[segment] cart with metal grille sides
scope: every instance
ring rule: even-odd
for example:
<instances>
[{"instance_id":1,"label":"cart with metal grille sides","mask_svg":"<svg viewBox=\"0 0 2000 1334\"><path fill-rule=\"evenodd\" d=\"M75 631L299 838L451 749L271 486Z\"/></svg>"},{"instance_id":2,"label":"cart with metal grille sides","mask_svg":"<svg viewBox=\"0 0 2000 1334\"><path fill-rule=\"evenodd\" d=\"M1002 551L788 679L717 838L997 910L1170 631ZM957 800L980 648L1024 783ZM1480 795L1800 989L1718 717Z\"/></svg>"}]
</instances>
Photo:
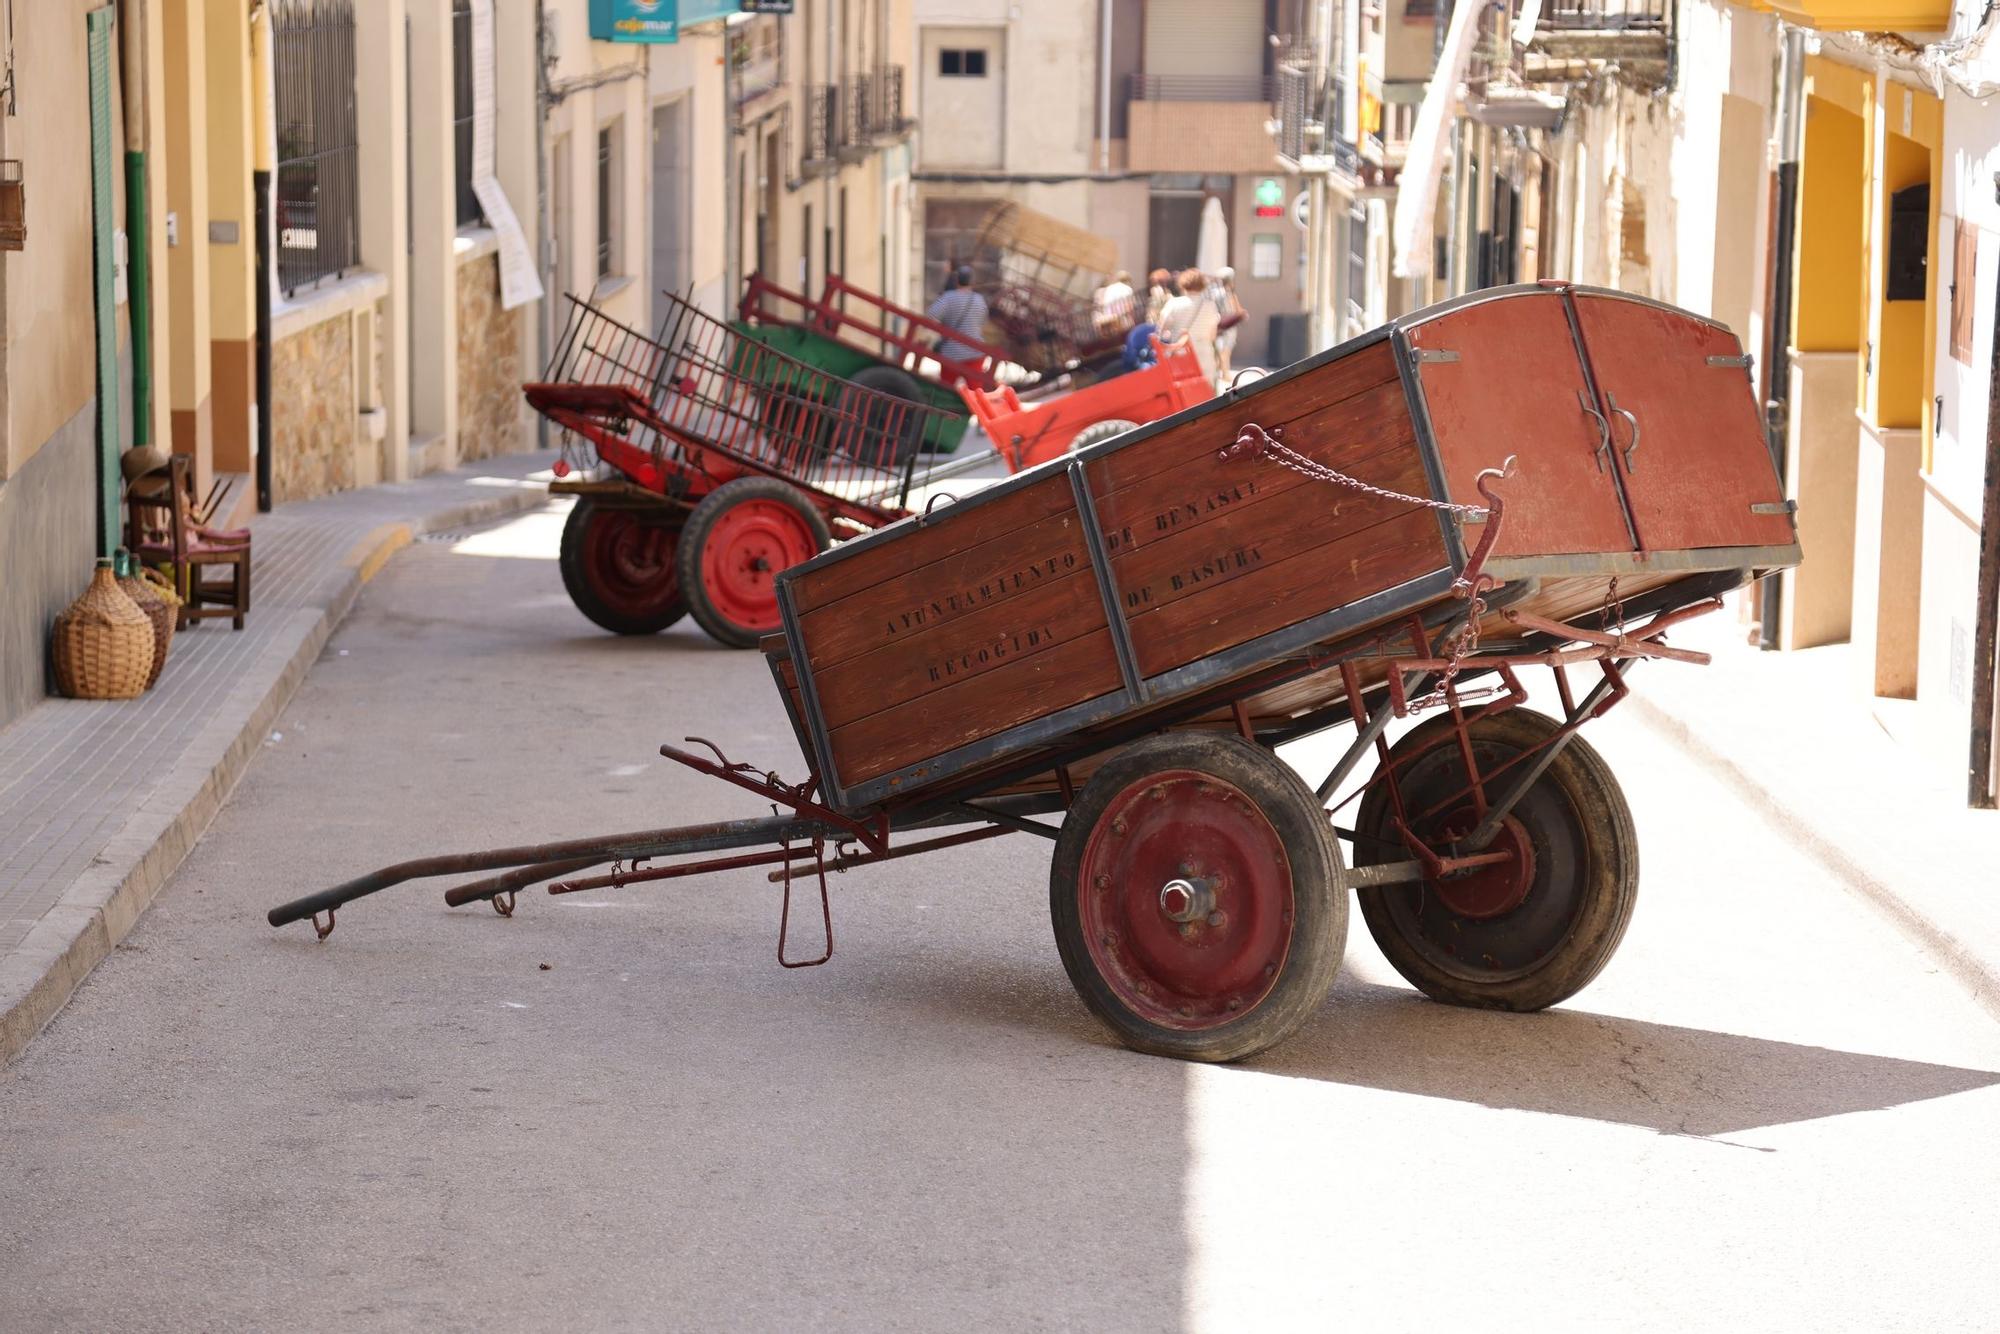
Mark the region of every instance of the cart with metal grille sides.
<instances>
[{"instance_id":1,"label":"cart with metal grille sides","mask_svg":"<svg viewBox=\"0 0 2000 1334\"><path fill-rule=\"evenodd\" d=\"M309 919L325 934L341 904L416 876L484 873L444 897L512 912L517 890L547 880L556 894L760 866L784 886L777 953L786 965L824 962L833 950L826 874L1020 831L1053 842L1049 901L1057 950L1084 1004L1134 1049L1195 1060L1234 1060L1273 1045L1317 1013L1343 953L1351 888L1384 955L1414 986L1443 1003L1532 1011L1570 998L1606 965L1627 929L1639 883L1635 827L1615 777L1578 731L1624 698L1637 661L1706 662L1666 636L1736 586L1799 561L1793 513L1774 470L1741 345L1720 325L1676 309L1594 288L1501 288L1420 312L1247 387L828 550L778 579L783 629L763 646L807 768L796 783L727 759L706 742L661 753L772 802L773 816L408 861L273 909L273 925ZM1306 778L1273 748L1352 723L1353 739ZM810 958L793 958L792 890L818 893ZM1550 672L1555 716L1526 707L1525 672Z\"/></svg>"},{"instance_id":2,"label":"cart with metal grille sides","mask_svg":"<svg viewBox=\"0 0 2000 1334\"><path fill-rule=\"evenodd\" d=\"M779 626L775 576L827 548L835 538L879 527L904 515L918 455L963 425L950 414L842 379L748 338L681 299L668 296L668 315L655 335L642 334L571 296L569 319L543 380L523 386L529 404L564 431L553 492L577 496L562 537L561 572L572 601L597 625L620 634L653 634L690 612L704 630L724 643L746 648Z\"/></svg>"}]
</instances>

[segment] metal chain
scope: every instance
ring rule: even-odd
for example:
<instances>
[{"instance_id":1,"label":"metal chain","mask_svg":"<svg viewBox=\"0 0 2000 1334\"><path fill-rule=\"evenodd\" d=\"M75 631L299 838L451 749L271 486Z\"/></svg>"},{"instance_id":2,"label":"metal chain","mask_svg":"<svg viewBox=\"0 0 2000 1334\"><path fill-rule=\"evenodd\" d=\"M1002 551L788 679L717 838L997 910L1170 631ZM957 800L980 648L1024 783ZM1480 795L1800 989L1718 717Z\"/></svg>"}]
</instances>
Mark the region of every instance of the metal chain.
<instances>
[{"instance_id":1,"label":"metal chain","mask_svg":"<svg viewBox=\"0 0 2000 1334\"><path fill-rule=\"evenodd\" d=\"M1224 455L1240 450L1256 454L1268 454L1279 464L1312 479L1329 482L1382 498L1461 515L1484 517L1490 512L1486 507L1445 501L1400 493L1365 482L1301 455L1280 442L1273 433L1256 423L1248 423L1241 430L1232 447Z\"/></svg>"}]
</instances>

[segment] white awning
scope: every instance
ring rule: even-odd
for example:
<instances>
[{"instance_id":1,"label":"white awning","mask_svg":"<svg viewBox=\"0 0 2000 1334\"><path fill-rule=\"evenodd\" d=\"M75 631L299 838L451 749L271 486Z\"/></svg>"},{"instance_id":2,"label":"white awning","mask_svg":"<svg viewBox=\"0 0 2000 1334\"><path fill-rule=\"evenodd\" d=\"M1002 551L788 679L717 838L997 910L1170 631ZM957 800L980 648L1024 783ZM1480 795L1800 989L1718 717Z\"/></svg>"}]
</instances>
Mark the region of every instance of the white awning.
<instances>
[{"instance_id":1,"label":"white awning","mask_svg":"<svg viewBox=\"0 0 2000 1334\"><path fill-rule=\"evenodd\" d=\"M1398 185L1392 232L1395 250L1393 272L1399 278L1421 277L1431 272L1432 232L1437 194L1449 140L1450 125L1459 90L1475 44L1485 0L1457 0L1443 47L1420 109Z\"/></svg>"}]
</instances>

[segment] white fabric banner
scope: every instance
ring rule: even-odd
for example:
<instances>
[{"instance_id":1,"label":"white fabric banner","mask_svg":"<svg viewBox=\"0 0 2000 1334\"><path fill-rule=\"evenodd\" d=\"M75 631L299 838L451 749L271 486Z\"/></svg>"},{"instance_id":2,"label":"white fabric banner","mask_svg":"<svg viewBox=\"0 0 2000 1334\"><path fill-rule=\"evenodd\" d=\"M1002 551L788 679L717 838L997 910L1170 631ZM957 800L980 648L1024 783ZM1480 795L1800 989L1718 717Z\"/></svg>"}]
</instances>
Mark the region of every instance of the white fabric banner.
<instances>
[{"instance_id":1,"label":"white fabric banner","mask_svg":"<svg viewBox=\"0 0 2000 1334\"><path fill-rule=\"evenodd\" d=\"M1393 272L1399 279L1426 276L1431 270L1433 224L1438 188L1458 91L1477 38L1479 17L1486 6L1485 0L1457 0L1444 44L1421 106L1398 185L1392 229L1395 250Z\"/></svg>"},{"instance_id":2,"label":"white fabric banner","mask_svg":"<svg viewBox=\"0 0 2000 1334\"><path fill-rule=\"evenodd\" d=\"M471 184L489 225L497 234L502 307L509 310L544 296L532 252L518 220L496 176L494 168L495 79L492 0L472 0L473 129Z\"/></svg>"}]
</instances>

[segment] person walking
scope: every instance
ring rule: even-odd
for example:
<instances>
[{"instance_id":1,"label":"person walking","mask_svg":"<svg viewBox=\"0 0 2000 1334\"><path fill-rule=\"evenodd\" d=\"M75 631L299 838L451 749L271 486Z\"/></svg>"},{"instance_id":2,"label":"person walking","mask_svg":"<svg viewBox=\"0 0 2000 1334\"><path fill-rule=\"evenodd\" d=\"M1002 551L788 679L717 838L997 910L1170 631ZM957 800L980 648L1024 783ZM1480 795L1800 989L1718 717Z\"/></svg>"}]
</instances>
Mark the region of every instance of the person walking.
<instances>
[{"instance_id":1,"label":"person walking","mask_svg":"<svg viewBox=\"0 0 2000 1334\"><path fill-rule=\"evenodd\" d=\"M1158 325L1164 307L1178 292L1173 275L1163 267L1149 273L1149 292L1146 311L1146 322Z\"/></svg>"},{"instance_id":2,"label":"person walking","mask_svg":"<svg viewBox=\"0 0 2000 1334\"><path fill-rule=\"evenodd\" d=\"M1219 318L1215 304L1205 293L1207 282L1199 270L1190 268L1178 275L1179 294L1165 304L1159 320L1159 337L1162 344L1172 345L1184 341L1191 344L1204 374L1213 382L1216 376L1216 334Z\"/></svg>"},{"instance_id":3,"label":"person walking","mask_svg":"<svg viewBox=\"0 0 2000 1334\"><path fill-rule=\"evenodd\" d=\"M945 290L926 310L927 318L950 329L966 338L982 340L989 312L987 300L972 287L972 271L969 265L962 265L953 272ZM980 360L983 355L980 349L950 336L940 336L933 352L941 362L963 362Z\"/></svg>"},{"instance_id":4,"label":"person walking","mask_svg":"<svg viewBox=\"0 0 2000 1334\"><path fill-rule=\"evenodd\" d=\"M1224 265L1216 273L1207 290L1218 316L1215 358L1218 390L1227 390L1232 373L1232 357L1237 338L1237 327L1244 319L1247 313L1234 289L1234 269Z\"/></svg>"},{"instance_id":5,"label":"person walking","mask_svg":"<svg viewBox=\"0 0 2000 1334\"><path fill-rule=\"evenodd\" d=\"M1099 336L1107 336L1129 328L1135 321L1135 296L1130 273L1121 269L1113 275L1110 282L1097 290L1094 296L1093 322Z\"/></svg>"}]
</instances>

